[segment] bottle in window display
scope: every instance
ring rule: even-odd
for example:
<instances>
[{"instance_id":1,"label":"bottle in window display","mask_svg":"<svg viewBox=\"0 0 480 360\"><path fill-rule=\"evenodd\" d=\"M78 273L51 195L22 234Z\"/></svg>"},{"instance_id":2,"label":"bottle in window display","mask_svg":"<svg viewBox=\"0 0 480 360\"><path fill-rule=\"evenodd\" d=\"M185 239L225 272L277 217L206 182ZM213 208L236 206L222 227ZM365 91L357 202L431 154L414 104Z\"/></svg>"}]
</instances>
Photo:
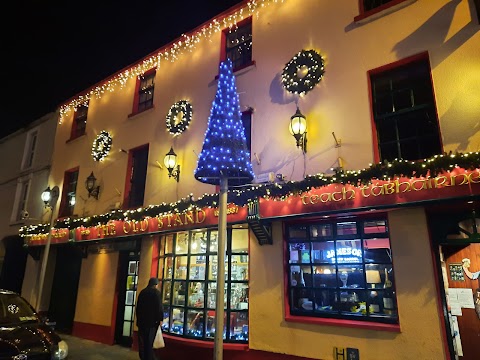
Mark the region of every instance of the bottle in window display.
<instances>
[{"instance_id":1,"label":"bottle in window display","mask_svg":"<svg viewBox=\"0 0 480 360\"><path fill-rule=\"evenodd\" d=\"M384 296L383 300L384 312L390 314L394 312L394 296L393 292L392 283L389 279L388 274L388 270L389 269L385 268L385 277L384 290L385 288Z\"/></svg>"}]
</instances>

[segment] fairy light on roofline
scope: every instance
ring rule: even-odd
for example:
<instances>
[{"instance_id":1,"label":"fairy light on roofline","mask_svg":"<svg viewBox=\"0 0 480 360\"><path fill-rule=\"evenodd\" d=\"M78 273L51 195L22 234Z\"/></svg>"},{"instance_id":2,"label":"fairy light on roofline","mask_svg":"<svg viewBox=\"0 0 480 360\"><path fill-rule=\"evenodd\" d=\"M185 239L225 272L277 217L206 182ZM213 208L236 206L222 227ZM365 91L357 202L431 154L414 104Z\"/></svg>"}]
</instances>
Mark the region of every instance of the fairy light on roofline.
<instances>
[{"instance_id":1,"label":"fairy light on roofline","mask_svg":"<svg viewBox=\"0 0 480 360\"><path fill-rule=\"evenodd\" d=\"M103 84L95 86L85 94L79 95L74 98L68 103L61 105L60 109L59 124L62 124L66 114L82 105L87 103L92 98L98 99L102 97L104 93L113 92L118 88L123 88L129 79L141 76L150 69L159 68L162 59L168 61L175 62L179 56L192 51L196 48L196 45L204 39L208 39L218 32L227 28L235 32L237 23L246 18L254 15L259 16L259 10L269 5L285 2L287 0L250 0L241 8L230 14L218 19L213 19L210 23L203 26L191 34L182 34L177 41L163 48L126 70L105 81Z\"/></svg>"}]
</instances>

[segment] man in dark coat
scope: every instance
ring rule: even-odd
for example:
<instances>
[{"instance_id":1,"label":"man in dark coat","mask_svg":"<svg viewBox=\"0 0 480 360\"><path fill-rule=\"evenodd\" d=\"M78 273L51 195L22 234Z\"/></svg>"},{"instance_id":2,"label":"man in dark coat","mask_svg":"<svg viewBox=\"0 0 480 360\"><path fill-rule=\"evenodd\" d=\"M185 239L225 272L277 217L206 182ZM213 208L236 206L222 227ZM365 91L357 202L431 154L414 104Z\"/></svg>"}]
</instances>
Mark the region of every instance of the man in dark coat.
<instances>
[{"instance_id":1,"label":"man in dark coat","mask_svg":"<svg viewBox=\"0 0 480 360\"><path fill-rule=\"evenodd\" d=\"M163 318L163 309L160 292L157 288L159 281L157 278L150 278L148 285L139 293L136 309L136 318L138 330L139 354L141 360L156 360L156 358L153 349L153 344L157 329Z\"/></svg>"}]
</instances>

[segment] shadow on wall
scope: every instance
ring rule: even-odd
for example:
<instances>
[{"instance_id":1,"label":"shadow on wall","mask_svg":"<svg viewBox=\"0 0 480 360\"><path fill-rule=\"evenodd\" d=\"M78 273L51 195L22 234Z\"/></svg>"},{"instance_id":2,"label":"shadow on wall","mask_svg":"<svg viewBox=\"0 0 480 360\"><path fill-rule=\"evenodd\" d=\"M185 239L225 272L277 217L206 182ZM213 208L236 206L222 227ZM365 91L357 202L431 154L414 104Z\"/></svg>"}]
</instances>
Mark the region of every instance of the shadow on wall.
<instances>
[{"instance_id":1,"label":"shadow on wall","mask_svg":"<svg viewBox=\"0 0 480 360\"><path fill-rule=\"evenodd\" d=\"M432 69L439 65L444 60L461 46L480 29L476 21L472 18L466 25L447 40L446 40L450 27L445 25L452 22L457 7L463 0L453 0L444 5L416 30L404 39L397 43L393 48L396 54L399 59L404 58L413 54L424 51L427 49L431 52L431 65ZM470 5L470 16L474 13Z\"/></svg>"},{"instance_id":2,"label":"shadow on wall","mask_svg":"<svg viewBox=\"0 0 480 360\"><path fill-rule=\"evenodd\" d=\"M474 103L473 97L477 97L480 92L480 84L472 79L471 83L463 88L461 92L456 95L449 108L441 117L440 122L444 139L444 152L461 152L480 151L480 119L475 107L471 107Z\"/></svg>"}]
</instances>

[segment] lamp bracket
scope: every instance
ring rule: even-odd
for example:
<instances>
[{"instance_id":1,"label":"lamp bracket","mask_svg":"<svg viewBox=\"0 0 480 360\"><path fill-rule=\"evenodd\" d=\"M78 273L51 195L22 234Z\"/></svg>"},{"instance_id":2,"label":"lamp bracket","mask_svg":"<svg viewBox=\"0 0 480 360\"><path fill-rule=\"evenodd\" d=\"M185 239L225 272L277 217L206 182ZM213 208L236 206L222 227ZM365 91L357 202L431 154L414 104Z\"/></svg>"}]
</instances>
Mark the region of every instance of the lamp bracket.
<instances>
[{"instance_id":1,"label":"lamp bracket","mask_svg":"<svg viewBox=\"0 0 480 360\"><path fill-rule=\"evenodd\" d=\"M341 139L337 139L337 138L334 132L332 132L332 136L333 136L335 142L335 146L336 148L341 147Z\"/></svg>"}]
</instances>

